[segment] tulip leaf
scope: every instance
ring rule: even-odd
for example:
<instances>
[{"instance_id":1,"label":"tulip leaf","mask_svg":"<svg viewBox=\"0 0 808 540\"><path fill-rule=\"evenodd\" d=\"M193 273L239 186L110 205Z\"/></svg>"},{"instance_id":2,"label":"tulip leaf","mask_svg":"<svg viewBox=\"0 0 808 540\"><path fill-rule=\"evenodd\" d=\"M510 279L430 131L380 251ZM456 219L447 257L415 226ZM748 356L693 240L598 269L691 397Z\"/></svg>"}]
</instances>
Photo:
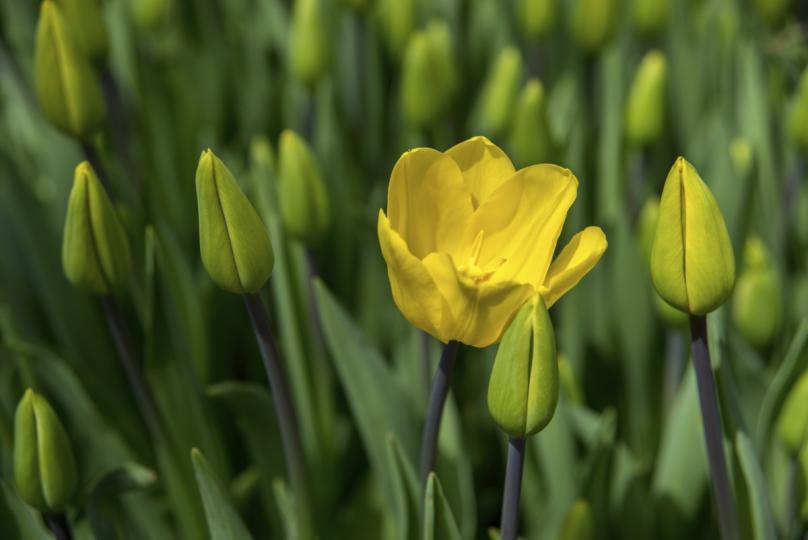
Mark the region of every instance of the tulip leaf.
<instances>
[{"instance_id":1,"label":"tulip leaf","mask_svg":"<svg viewBox=\"0 0 808 540\"><path fill-rule=\"evenodd\" d=\"M423 540L461 540L461 535L438 478L435 473L430 473L427 480L424 504L424 517Z\"/></svg>"},{"instance_id":2,"label":"tulip leaf","mask_svg":"<svg viewBox=\"0 0 808 540\"><path fill-rule=\"evenodd\" d=\"M754 540L764 540L777 538L766 481L752 442L748 435L742 431L737 431L735 438L735 447L745 489L738 489L739 497L745 494L749 499L741 504L742 508L746 507L751 511L742 513L745 518L751 522Z\"/></svg>"},{"instance_id":3,"label":"tulip leaf","mask_svg":"<svg viewBox=\"0 0 808 540\"><path fill-rule=\"evenodd\" d=\"M278 509L279 509L284 530L284 538L292 539L299 538L296 513L293 495L285 482L280 478L273 480L273 489Z\"/></svg>"},{"instance_id":4,"label":"tulip leaf","mask_svg":"<svg viewBox=\"0 0 808 540\"><path fill-rule=\"evenodd\" d=\"M216 477L207 461L201 452L196 449L192 449L191 458L195 471L198 487L203 503L207 519L208 529L212 540L249 540L253 538L232 505L227 491Z\"/></svg>"},{"instance_id":5,"label":"tulip leaf","mask_svg":"<svg viewBox=\"0 0 808 540\"><path fill-rule=\"evenodd\" d=\"M397 538L409 538L416 534L418 527L420 488L416 472L394 434L390 433L387 436L387 455L393 483L395 501L394 508L398 534Z\"/></svg>"},{"instance_id":6,"label":"tulip leaf","mask_svg":"<svg viewBox=\"0 0 808 540\"><path fill-rule=\"evenodd\" d=\"M100 540L125 539L129 537L126 531L132 527L126 521L123 508L120 502L119 496L127 492L147 489L155 485L157 481L157 476L155 472L138 464L126 462L104 474L95 482L86 504L91 528L96 539Z\"/></svg>"},{"instance_id":7,"label":"tulip leaf","mask_svg":"<svg viewBox=\"0 0 808 540\"><path fill-rule=\"evenodd\" d=\"M23 540L51 540L52 536L44 525L24 502L20 500L4 482L0 479L0 538Z\"/></svg>"}]
</instances>

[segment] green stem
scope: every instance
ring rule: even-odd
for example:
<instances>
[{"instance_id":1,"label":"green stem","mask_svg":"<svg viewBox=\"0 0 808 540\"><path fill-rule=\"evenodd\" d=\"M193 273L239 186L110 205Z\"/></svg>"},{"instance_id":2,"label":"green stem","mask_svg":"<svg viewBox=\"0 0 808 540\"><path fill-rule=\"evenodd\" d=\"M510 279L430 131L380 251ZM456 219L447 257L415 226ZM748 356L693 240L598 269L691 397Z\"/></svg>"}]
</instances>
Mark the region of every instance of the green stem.
<instances>
[{"instance_id":1,"label":"green stem","mask_svg":"<svg viewBox=\"0 0 808 540\"><path fill-rule=\"evenodd\" d=\"M519 507L523 469L526 438L522 437L510 437L508 444L508 454L506 468L506 478L503 492L500 535L501 540L516 540L518 536L519 514Z\"/></svg>"}]
</instances>

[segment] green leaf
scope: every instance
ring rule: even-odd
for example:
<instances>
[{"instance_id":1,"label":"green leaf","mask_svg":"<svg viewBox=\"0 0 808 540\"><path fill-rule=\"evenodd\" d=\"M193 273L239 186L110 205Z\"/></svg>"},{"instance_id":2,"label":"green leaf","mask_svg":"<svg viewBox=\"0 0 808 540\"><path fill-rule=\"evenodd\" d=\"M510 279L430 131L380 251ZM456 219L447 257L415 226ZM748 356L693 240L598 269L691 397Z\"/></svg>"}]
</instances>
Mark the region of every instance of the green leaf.
<instances>
[{"instance_id":1,"label":"green leaf","mask_svg":"<svg viewBox=\"0 0 808 540\"><path fill-rule=\"evenodd\" d=\"M205 510L210 535L212 540L247 540L253 538L230 502L227 491L214 475L207 461L198 449L191 449L191 458L195 471L198 486Z\"/></svg>"},{"instance_id":2,"label":"green leaf","mask_svg":"<svg viewBox=\"0 0 808 540\"><path fill-rule=\"evenodd\" d=\"M107 472L96 480L87 500L86 506L91 528L96 540L117 539L131 538L131 528L127 522L125 512L120 500L120 495L133 491L144 490L153 487L157 481L157 476L155 472L138 464L125 462Z\"/></svg>"},{"instance_id":3,"label":"green leaf","mask_svg":"<svg viewBox=\"0 0 808 540\"><path fill-rule=\"evenodd\" d=\"M284 537L288 540L297 540L300 536L297 524L296 511L294 501L294 497L291 491L283 480L279 478L273 482L273 488L278 508L281 514L283 527L285 532Z\"/></svg>"},{"instance_id":4,"label":"green leaf","mask_svg":"<svg viewBox=\"0 0 808 540\"><path fill-rule=\"evenodd\" d=\"M424 507L424 521L423 536L424 540L458 540L462 538L440 483L435 473L430 473L427 480Z\"/></svg>"},{"instance_id":5,"label":"green leaf","mask_svg":"<svg viewBox=\"0 0 808 540\"><path fill-rule=\"evenodd\" d=\"M393 483L395 502L393 506L396 520L396 525L398 533L397 538L405 539L415 535L418 528L420 489L418 478L414 468L408 457L404 453L400 444L394 434L390 433L387 436L387 449L388 463Z\"/></svg>"},{"instance_id":6,"label":"green leaf","mask_svg":"<svg viewBox=\"0 0 808 540\"><path fill-rule=\"evenodd\" d=\"M735 447L746 490L737 490L739 494L745 491L748 497L747 506L750 510L751 515L749 518L751 522L755 540L764 540L773 539L777 537L765 478L750 438L742 431L737 431L735 439Z\"/></svg>"},{"instance_id":7,"label":"green leaf","mask_svg":"<svg viewBox=\"0 0 808 540\"><path fill-rule=\"evenodd\" d=\"M23 540L52 540L51 535L34 512L11 491L1 479L0 481L0 538Z\"/></svg>"}]
</instances>

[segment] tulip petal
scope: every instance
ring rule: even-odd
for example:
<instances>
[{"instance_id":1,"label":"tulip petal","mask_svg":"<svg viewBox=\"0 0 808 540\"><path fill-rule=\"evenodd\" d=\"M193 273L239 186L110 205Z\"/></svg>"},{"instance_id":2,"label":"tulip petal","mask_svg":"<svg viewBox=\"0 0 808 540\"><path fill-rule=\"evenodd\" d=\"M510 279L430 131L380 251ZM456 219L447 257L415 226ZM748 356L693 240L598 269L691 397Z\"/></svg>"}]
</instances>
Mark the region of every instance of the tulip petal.
<instances>
[{"instance_id":1,"label":"tulip petal","mask_svg":"<svg viewBox=\"0 0 808 540\"><path fill-rule=\"evenodd\" d=\"M568 211L576 197L578 180L569 170L555 165L541 164L524 168L517 172L484 201L474 214L464 235L463 245L466 250L460 261L472 257L471 248L482 230L483 234L482 246L477 257L477 267L486 268L493 264L498 266L495 280L528 283L538 288L543 282Z\"/></svg>"},{"instance_id":2,"label":"tulip petal","mask_svg":"<svg viewBox=\"0 0 808 540\"><path fill-rule=\"evenodd\" d=\"M446 155L452 158L460 168L466 185L472 194L474 207L478 207L494 191L514 174L515 170L511 161L503 151L484 136L476 136L458 144L446 151Z\"/></svg>"},{"instance_id":3,"label":"tulip petal","mask_svg":"<svg viewBox=\"0 0 808 540\"><path fill-rule=\"evenodd\" d=\"M404 153L396 164L392 172L388 192L387 214L391 227L400 235L412 255L419 259L434 251L455 252L473 210L471 195L464 182L462 173L456 163L446 155L430 148L419 148Z\"/></svg>"},{"instance_id":4,"label":"tulip petal","mask_svg":"<svg viewBox=\"0 0 808 540\"><path fill-rule=\"evenodd\" d=\"M605 234L599 227L591 226L579 232L573 237L551 264L544 282L544 287L547 291L542 294L548 308L554 304L557 300L576 285L597 263L605 251L608 245Z\"/></svg>"}]
</instances>

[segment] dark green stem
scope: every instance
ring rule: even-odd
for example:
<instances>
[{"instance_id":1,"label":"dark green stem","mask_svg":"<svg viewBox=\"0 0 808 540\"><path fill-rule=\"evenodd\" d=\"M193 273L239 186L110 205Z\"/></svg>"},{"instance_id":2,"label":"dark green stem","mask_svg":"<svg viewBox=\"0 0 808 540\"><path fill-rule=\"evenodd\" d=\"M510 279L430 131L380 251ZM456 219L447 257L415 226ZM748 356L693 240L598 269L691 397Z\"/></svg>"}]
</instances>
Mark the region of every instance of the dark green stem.
<instances>
[{"instance_id":1,"label":"dark green stem","mask_svg":"<svg viewBox=\"0 0 808 540\"><path fill-rule=\"evenodd\" d=\"M503 492L500 535L501 540L514 540L518 539L519 507L523 470L525 445L526 439L522 437L509 437L506 469L506 477Z\"/></svg>"}]
</instances>

